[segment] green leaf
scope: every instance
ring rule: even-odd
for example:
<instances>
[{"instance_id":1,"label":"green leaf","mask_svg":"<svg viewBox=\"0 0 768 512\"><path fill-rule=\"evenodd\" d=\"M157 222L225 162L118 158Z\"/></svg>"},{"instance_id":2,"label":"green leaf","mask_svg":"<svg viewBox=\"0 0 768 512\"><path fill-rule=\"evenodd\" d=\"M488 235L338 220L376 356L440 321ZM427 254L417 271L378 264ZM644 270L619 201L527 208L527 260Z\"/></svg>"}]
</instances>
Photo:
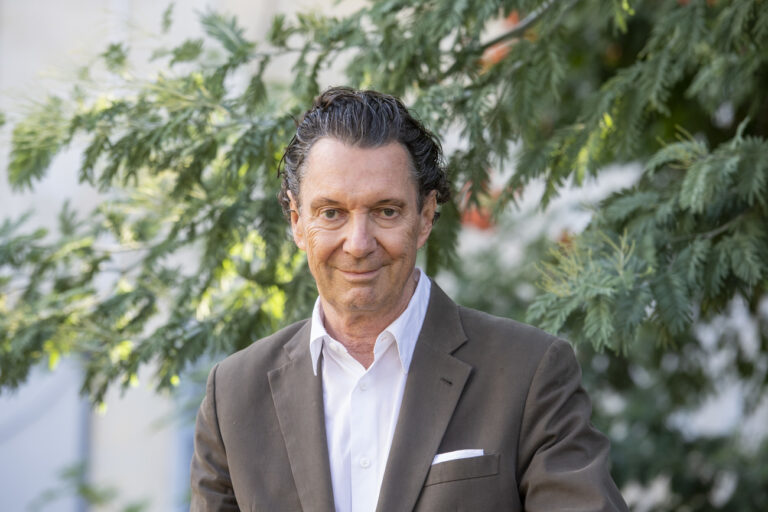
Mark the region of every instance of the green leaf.
<instances>
[{"instance_id":1,"label":"green leaf","mask_svg":"<svg viewBox=\"0 0 768 512\"><path fill-rule=\"evenodd\" d=\"M748 286L753 286L757 284L765 274L766 258L768 255L768 251L765 244L764 233L747 233L741 232L724 239L725 246L729 248L729 257L734 275L746 282Z\"/></svg>"},{"instance_id":2,"label":"green leaf","mask_svg":"<svg viewBox=\"0 0 768 512\"><path fill-rule=\"evenodd\" d=\"M259 73L253 75L246 90L243 95L243 100L246 105L247 112L254 113L258 107L264 104L267 100L267 90L262 78L261 73L262 69Z\"/></svg>"},{"instance_id":3,"label":"green leaf","mask_svg":"<svg viewBox=\"0 0 768 512\"><path fill-rule=\"evenodd\" d=\"M121 71L125 68L127 61L128 47L121 43L111 43L106 51L100 55L103 59L108 70L117 73Z\"/></svg>"},{"instance_id":4,"label":"green leaf","mask_svg":"<svg viewBox=\"0 0 768 512\"><path fill-rule=\"evenodd\" d=\"M633 191L619 195L608 200L604 206L603 212L606 216L607 220L611 222L622 223L628 218L636 214L638 210L646 210L652 208L659 203L660 198L658 193L654 191L647 191L633 190Z\"/></svg>"},{"instance_id":5,"label":"green leaf","mask_svg":"<svg viewBox=\"0 0 768 512\"><path fill-rule=\"evenodd\" d=\"M16 189L31 187L34 182L43 178L53 158L65 144L67 140L67 126L68 122L65 112L65 102L61 99L53 96L48 98L46 103L34 106L32 110L14 127L12 134L10 160L8 167L8 180L12 187Z\"/></svg>"},{"instance_id":6,"label":"green leaf","mask_svg":"<svg viewBox=\"0 0 768 512\"><path fill-rule=\"evenodd\" d=\"M251 52L255 47L255 43L248 41L244 36L244 29L237 24L236 18L232 17L228 18L212 10L202 14L200 18L201 23L207 35L218 41L230 55L230 62L234 65L242 64L249 56Z\"/></svg>"},{"instance_id":7,"label":"green leaf","mask_svg":"<svg viewBox=\"0 0 768 512\"><path fill-rule=\"evenodd\" d=\"M277 14L272 19L271 25L266 37L268 42L274 46L280 48L286 47L288 39L294 32L286 23L286 18L284 14Z\"/></svg>"},{"instance_id":8,"label":"green leaf","mask_svg":"<svg viewBox=\"0 0 768 512\"><path fill-rule=\"evenodd\" d=\"M692 318L692 310L688 295L686 284L683 276L668 272L658 277L652 284L652 289L656 304L655 312L672 335L679 334L690 325Z\"/></svg>"},{"instance_id":9,"label":"green leaf","mask_svg":"<svg viewBox=\"0 0 768 512\"><path fill-rule=\"evenodd\" d=\"M607 347L610 348L615 348L616 344L614 337L613 315L611 306L608 300L604 298L598 298L587 303L586 308L586 314L584 324L584 333L587 339L591 340L592 344L596 350L602 350Z\"/></svg>"},{"instance_id":10,"label":"green leaf","mask_svg":"<svg viewBox=\"0 0 768 512\"><path fill-rule=\"evenodd\" d=\"M704 281L703 271L705 263L708 259L711 246L711 242L709 239L701 238L695 240L692 244L684 249L682 254L683 260L688 262L687 277L687 281L692 286L700 286ZM689 258L685 258L686 254Z\"/></svg>"},{"instance_id":11,"label":"green leaf","mask_svg":"<svg viewBox=\"0 0 768 512\"><path fill-rule=\"evenodd\" d=\"M164 34L168 33L172 25L173 21L173 11L175 6L175 2L170 2L166 8L163 12L162 17L162 23L161 27Z\"/></svg>"},{"instance_id":12,"label":"green leaf","mask_svg":"<svg viewBox=\"0 0 768 512\"><path fill-rule=\"evenodd\" d=\"M184 62L189 62L198 58L202 52L203 46L203 39L189 39L171 51L172 58L169 64L172 66L177 63Z\"/></svg>"},{"instance_id":13,"label":"green leaf","mask_svg":"<svg viewBox=\"0 0 768 512\"><path fill-rule=\"evenodd\" d=\"M629 0L612 0L613 8L613 21L618 29L623 33L627 32L628 29L627 24L628 17L635 15L635 11L631 6Z\"/></svg>"},{"instance_id":14,"label":"green leaf","mask_svg":"<svg viewBox=\"0 0 768 512\"><path fill-rule=\"evenodd\" d=\"M706 145L697 140L688 140L669 144L654 154L647 162L645 166L645 172L651 173L666 165L675 164L679 164L683 167L687 167L707 155L708 151Z\"/></svg>"},{"instance_id":15,"label":"green leaf","mask_svg":"<svg viewBox=\"0 0 768 512\"><path fill-rule=\"evenodd\" d=\"M458 210L453 202L449 201L439 207L439 218L433 227L425 249L425 270L428 275L433 276L441 269L446 269L458 264L456 252L460 227L460 218Z\"/></svg>"},{"instance_id":16,"label":"green leaf","mask_svg":"<svg viewBox=\"0 0 768 512\"><path fill-rule=\"evenodd\" d=\"M719 151L709 157L698 160L687 169L680 191L680 204L682 208L688 208L694 213L701 213L713 200L718 191L730 189L731 183L731 177L738 168L739 157L731 152Z\"/></svg>"},{"instance_id":17,"label":"green leaf","mask_svg":"<svg viewBox=\"0 0 768 512\"><path fill-rule=\"evenodd\" d=\"M766 183L768 183L768 142L762 139L747 136L739 148L740 160L737 172L736 189L740 197L751 207L757 203L765 207L768 203L766 196Z\"/></svg>"}]
</instances>

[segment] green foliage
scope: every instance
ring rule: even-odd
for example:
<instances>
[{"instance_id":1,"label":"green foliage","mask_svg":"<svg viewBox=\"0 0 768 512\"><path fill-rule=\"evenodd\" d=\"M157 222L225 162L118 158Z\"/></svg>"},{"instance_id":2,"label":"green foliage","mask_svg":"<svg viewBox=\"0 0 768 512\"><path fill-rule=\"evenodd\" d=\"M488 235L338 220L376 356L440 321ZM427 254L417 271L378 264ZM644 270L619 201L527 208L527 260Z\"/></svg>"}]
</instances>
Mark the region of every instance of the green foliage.
<instances>
[{"instance_id":1,"label":"green foliage","mask_svg":"<svg viewBox=\"0 0 768 512\"><path fill-rule=\"evenodd\" d=\"M592 237L585 236L562 243L558 250L551 251L552 263L544 261L540 267L544 292L533 303L528 312L528 320L552 332L560 332L571 317L584 324L581 335L599 349L623 350L645 317L645 309L652 298L647 280L653 270L638 257L635 244L630 242L626 234L615 240L603 233L598 232ZM614 316L620 313L625 316L622 323L614 322Z\"/></svg>"},{"instance_id":2,"label":"green foliage","mask_svg":"<svg viewBox=\"0 0 768 512\"><path fill-rule=\"evenodd\" d=\"M627 342L625 331L601 333L603 326L618 328L606 315L601 304L609 309L608 315L627 315L626 308L638 307L639 321L645 318L650 289L635 302L630 295L624 307L617 302L626 288L617 277L619 267L626 270L639 262L638 247L628 246L626 237L600 238L591 244L592 262L575 262L580 252L571 250L574 244L586 243L585 239L564 240L552 256L547 239L531 236L531 212L521 214L506 212L501 215L494 231L476 246L467 245L460 255L463 265L456 275L455 294L459 303L522 321L533 310L546 322L557 316L539 296L531 306L537 262L547 261L545 273L574 271L570 289L545 290L544 297L559 291L592 295L589 306L575 302L581 312L574 314L595 339L609 340L597 348L612 346L620 352L597 350L588 342L576 346L583 373L583 382L593 401L593 423L611 438L612 474L635 509L658 511L679 510L727 510L732 511L763 510L768 502L765 485L768 440L748 431L743 420L727 428L712 428L700 433L701 419L693 421L699 408L735 384L741 392L733 399L746 419L764 402L768 364L768 310L750 319L743 318L749 307L743 300L735 299L724 313L707 322L696 319L696 327L674 337L674 347L658 343L654 330L646 327L636 343ZM709 242L699 243L690 246L691 262L711 248ZM599 279L613 284L614 291L587 287ZM545 213L551 220L573 212L560 210ZM576 269L586 266L592 277L583 279ZM699 331L706 331L706 343L697 337ZM628 208L644 202L624 201ZM662 492L649 490L661 484ZM516 255L510 254L510 245L514 245ZM643 199L653 205L653 196ZM549 285L566 286L564 281ZM635 279L644 279L642 271Z\"/></svg>"},{"instance_id":3,"label":"green foliage","mask_svg":"<svg viewBox=\"0 0 768 512\"><path fill-rule=\"evenodd\" d=\"M244 63L251 55L251 51L255 48L255 44L245 39L243 35L243 29L237 25L237 20L233 17L228 18L213 11L210 11L201 16L201 24L207 35L220 43L224 49L229 53L229 59L228 64L231 66L237 66Z\"/></svg>"},{"instance_id":4,"label":"green foliage","mask_svg":"<svg viewBox=\"0 0 768 512\"><path fill-rule=\"evenodd\" d=\"M168 33L172 25L173 21L173 12L175 5L174 3L170 3L163 12L162 18L161 29L163 34Z\"/></svg>"},{"instance_id":5,"label":"green foliage","mask_svg":"<svg viewBox=\"0 0 768 512\"><path fill-rule=\"evenodd\" d=\"M9 178L15 187L28 186L42 177L55 153L76 137L86 142L79 179L109 193L109 199L81 220L68 210L62 212L58 238L21 234L21 222L6 223L0 232L2 283L0 329L2 385L15 386L24 381L32 364L44 360L53 368L60 356L73 353L83 357L86 372L83 390L100 402L109 384L136 385L139 365L157 363L157 384L161 389L176 386L184 369L206 352L229 353L305 314L311 302L311 284L274 199L279 185L276 172L281 150L293 124L289 111L274 117L280 96L270 101L258 75L244 94L227 91L224 81L244 64L253 47L229 18L209 13L202 16L206 31L228 51L223 62L207 62L204 66L173 75L160 73L154 81L124 85L139 88L138 94L117 98L98 96L65 113L62 100L54 98L15 126ZM201 60L202 42L190 41L158 57L172 63ZM113 59L118 48L113 45L108 53Z\"/></svg>"},{"instance_id":6,"label":"green foliage","mask_svg":"<svg viewBox=\"0 0 768 512\"><path fill-rule=\"evenodd\" d=\"M186 40L183 44L177 47L172 50L172 58L169 64L172 66L177 63L193 61L201 55L203 46L203 40L201 39Z\"/></svg>"},{"instance_id":7,"label":"green foliage","mask_svg":"<svg viewBox=\"0 0 768 512\"><path fill-rule=\"evenodd\" d=\"M67 127L68 123L64 111L64 101L57 97L48 97L45 103L33 106L26 118L15 125L12 135L12 146L8 171L8 179L11 186L17 189L24 187L31 187L34 181L42 178L51 163L53 156L58 152L68 139Z\"/></svg>"},{"instance_id":8,"label":"green foliage","mask_svg":"<svg viewBox=\"0 0 768 512\"><path fill-rule=\"evenodd\" d=\"M106 51L101 55L107 68L108 69L113 72L118 72L123 70L127 64L128 52L128 47L121 43L114 43L109 45Z\"/></svg>"},{"instance_id":9,"label":"green foliage","mask_svg":"<svg viewBox=\"0 0 768 512\"><path fill-rule=\"evenodd\" d=\"M671 343L691 328L694 317L705 319L722 312L734 295L743 296L755 310L765 296L768 271L768 241L765 221L768 217L765 182L768 175L768 142L760 137L742 135L747 126L745 121L732 139L711 150L701 141L687 139L664 147L650 159L640 180L633 188L622 191L606 199L587 230L572 243L553 255L553 263L544 263L542 283L546 292L532 305L529 318L556 333L568 322L573 340L591 341L596 347L611 345L599 334L618 331L620 343L629 343L641 336L647 326L656 329L660 342ZM607 251L599 241L612 233L623 233L622 239L635 240L639 250L635 254L611 246ZM608 302L620 306L604 317L593 302L595 290L606 290ZM618 262L622 256L634 267L629 278L623 279ZM594 324L596 318L605 318L604 323ZM645 269L639 279L637 269Z\"/></svg>"}]
</instances>

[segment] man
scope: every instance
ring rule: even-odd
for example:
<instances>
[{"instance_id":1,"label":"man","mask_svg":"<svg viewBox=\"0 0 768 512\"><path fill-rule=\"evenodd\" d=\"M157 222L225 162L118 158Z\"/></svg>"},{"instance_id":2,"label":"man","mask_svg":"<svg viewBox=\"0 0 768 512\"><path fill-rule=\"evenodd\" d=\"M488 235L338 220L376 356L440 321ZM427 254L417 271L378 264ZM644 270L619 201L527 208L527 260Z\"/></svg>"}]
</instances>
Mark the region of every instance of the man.
<instances>
[{"instance_id":1,"label":"man","mask_svg":"<svg viewBox=\"0 0 768 512\"><path fill-rule=\"evenodd\" d=\"M608 472L608 441L589 424L590 402L580 386L580 370L569 345L534 328L455 305L415 264L417 250L427 241L439 206L450 195L437 140L395 98L370 91L333 88L321 95L302 119L285 153L281 200L298 247L304 251L319 294L311 319L290 326L233 355L212 369L197 421L192 472L192 510L394 512L411 511L627 510Z\"/></svg>"}]
</instances>

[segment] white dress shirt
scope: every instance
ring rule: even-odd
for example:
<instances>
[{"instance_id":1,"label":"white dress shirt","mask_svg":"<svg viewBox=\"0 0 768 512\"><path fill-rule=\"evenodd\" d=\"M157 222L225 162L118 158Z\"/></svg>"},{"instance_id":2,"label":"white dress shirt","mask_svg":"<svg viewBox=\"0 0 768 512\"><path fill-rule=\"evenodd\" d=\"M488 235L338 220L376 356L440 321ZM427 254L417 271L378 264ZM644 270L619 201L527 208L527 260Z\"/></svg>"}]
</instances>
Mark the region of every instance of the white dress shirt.
<instances>
[{"instance_id":1,"label":"white dress shirt","mask_svg":"<svg viewBox=\"0 0 768 512\"><path fill-rule=\"evenodd\" d=\"M430 281L420 269L420 277L415 291L405 311L377 337L374 348L374 361L368 369L351 356L343 345L329 336L323 322L322 308L318 297L313 310L310 336L310 349L314 371L316 375L321 352L324 408L333 493L337 512L373 512L376 507L385 468L401 404L407 376L415 345L425 317L430 295Z\"/></svg>"}]
</instances>

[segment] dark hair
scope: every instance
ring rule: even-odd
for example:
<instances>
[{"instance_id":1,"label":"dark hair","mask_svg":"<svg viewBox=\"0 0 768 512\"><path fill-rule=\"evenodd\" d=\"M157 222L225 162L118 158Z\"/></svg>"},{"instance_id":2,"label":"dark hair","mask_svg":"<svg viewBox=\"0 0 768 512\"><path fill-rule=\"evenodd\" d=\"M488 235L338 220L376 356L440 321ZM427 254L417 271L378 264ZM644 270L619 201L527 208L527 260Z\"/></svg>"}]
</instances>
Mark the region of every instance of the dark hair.
<instances>
[{"instance_id":1,"label":"dark hair","mask_svg":"<svg viewBox=\"0 0 768 512\"><path fill-rule=\"evenodd\" d=\"M357 90L345 87L334 87L327 90L315 99L313 106L304 114L298 123L296 132L286 149L281 161L282 182L278 197L285 215L289 218L290 206L288 191L298 201L301 181L304 170L303 166L314 143L324 137L331 137L348 144L363 147L379 147L395 141L403 145L410 155L413 174L418 186L418 208L422 208L424 200L431 191L435 189L438 205L450 199L450 189L446 173L442 163L442 149L438 139L410 114L408 110L398 98L370 90Z\"/></svg>"}]
</instances>

